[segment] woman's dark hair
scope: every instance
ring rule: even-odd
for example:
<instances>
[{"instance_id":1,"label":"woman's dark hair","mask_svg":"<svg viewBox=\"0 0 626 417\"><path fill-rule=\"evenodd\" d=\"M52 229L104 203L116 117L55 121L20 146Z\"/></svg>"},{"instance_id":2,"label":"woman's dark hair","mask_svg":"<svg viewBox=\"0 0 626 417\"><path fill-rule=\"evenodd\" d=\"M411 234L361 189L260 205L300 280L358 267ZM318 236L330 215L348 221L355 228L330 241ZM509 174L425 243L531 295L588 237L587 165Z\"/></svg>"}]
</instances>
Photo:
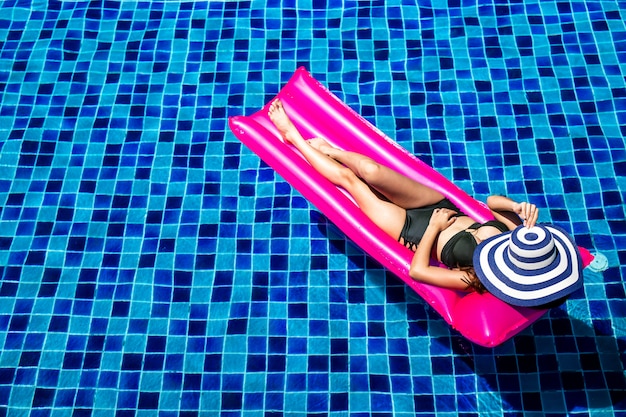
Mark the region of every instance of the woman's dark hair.
<instances>
[{"instance_id":1,"label":"woman's dark hair","mask_svg":"<svg viewBox=\"0 0 626 417\"><path fill-rule=\"evenodd\" d=\"M478 278L473 267L471 266L460 267L460 271L466 273L462 280L468 286L464 289L467 291L472 290L480 294L487 292L487 290Z\"/></svg>"}]
</instances>

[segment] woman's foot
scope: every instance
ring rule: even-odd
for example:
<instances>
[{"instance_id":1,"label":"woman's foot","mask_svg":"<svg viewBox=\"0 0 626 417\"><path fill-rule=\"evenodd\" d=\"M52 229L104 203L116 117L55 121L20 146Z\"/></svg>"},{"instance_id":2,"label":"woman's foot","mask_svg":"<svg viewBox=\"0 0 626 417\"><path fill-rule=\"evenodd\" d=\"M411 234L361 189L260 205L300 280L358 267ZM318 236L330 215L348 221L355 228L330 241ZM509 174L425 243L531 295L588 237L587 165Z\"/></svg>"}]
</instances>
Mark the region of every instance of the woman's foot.
<instances>
[{"instance_id":1,"label":"woman's foot","mask_svg":"<svg viewBox=\"0 0 626 417\"><path fill-rule=\"evenodd\" d=\"M291 121L286 113L284 108L280 99L275 99L270 105L268 111L268 115L270 119L279 131L282 137L289 142L292 143L296 138L299 134L296 128Z\"/></svg>"}]
</instances>

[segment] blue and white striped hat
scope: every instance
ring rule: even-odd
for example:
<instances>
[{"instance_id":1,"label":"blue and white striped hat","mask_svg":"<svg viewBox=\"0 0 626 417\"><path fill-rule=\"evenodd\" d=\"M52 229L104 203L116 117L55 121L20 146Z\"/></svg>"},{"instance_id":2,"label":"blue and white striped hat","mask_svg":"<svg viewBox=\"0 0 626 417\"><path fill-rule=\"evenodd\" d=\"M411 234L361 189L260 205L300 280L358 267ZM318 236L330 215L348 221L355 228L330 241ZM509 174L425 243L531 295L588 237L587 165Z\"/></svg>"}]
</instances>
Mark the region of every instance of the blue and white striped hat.
<instances>
[{"instance_id":1,"label":"blue and white striped hat","mask_svg":"<svg viewBox=\"0 0 626 417\"><path fill-rule=\"evenodd\" d=\"M581 287L583 283L582 262L577 246L569 235L558 226L536 225L531 228L520 226L511 232L500 234L481 242L474 252L473 261L477 277L490 293L508 303L516 306L537 307L564 298Z\"/></svg>"}]
</instances>

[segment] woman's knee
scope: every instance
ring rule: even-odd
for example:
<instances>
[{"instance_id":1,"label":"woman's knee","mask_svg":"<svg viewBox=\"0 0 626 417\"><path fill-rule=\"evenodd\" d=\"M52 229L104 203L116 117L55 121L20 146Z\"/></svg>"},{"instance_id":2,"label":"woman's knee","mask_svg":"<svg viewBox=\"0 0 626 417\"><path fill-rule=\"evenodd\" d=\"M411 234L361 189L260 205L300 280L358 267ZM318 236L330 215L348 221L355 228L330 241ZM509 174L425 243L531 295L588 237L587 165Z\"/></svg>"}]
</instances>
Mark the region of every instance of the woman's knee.
<instances>
[{"instance_id":1,"label":"woman's knee","mask_svg":"<svg viewBox=\"0 0 626 417\"><path fill-rule=\"evenodd\" d=\"M364 180L369 183L375 182L376 179L380 177L381 172L382 168L378 163L368 158L363 160L359 161L358 170L358 175Z\"/></svg>"},{"instance_id":2,"label":"woman's knee","mask_svg":"<svg viewBox=\"0 0 626 417\"><path fill-rule=\"evenodd\" d=\"M355 185L359 183L360 181L356 174L351 170L345 167L339 167L335 173L334 177L329 179L336 185L340 186L348 190L352 189Z\"/></svg>"}]
</instances>

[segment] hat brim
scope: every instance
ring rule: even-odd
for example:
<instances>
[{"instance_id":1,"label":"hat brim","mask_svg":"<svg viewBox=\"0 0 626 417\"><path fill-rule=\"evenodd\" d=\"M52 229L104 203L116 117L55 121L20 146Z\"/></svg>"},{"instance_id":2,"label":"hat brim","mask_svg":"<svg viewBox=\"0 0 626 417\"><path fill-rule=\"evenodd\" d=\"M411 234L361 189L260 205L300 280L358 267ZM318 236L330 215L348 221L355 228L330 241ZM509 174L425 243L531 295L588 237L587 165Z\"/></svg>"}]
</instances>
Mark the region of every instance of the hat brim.
<instances>
[{"instance_id":1,"label":"hat brim","mask_svg":"<svg viewBox=\"0 0 626 417\"><path fill-rule=\"evenodd\" d=\"M553 235L556 251L556 256L553 262L539 269L528 271L520 268L510 261L506 253L512 232L507 232L488 239L480 243L474 253L474 268L478 278L488 291L495 296L512 305L530 307L535 307L551 303L567 296L582 287L582 261L577 246L569 235L562 229L556 226L541 225Z\"/></svg>"}]
</instances>

